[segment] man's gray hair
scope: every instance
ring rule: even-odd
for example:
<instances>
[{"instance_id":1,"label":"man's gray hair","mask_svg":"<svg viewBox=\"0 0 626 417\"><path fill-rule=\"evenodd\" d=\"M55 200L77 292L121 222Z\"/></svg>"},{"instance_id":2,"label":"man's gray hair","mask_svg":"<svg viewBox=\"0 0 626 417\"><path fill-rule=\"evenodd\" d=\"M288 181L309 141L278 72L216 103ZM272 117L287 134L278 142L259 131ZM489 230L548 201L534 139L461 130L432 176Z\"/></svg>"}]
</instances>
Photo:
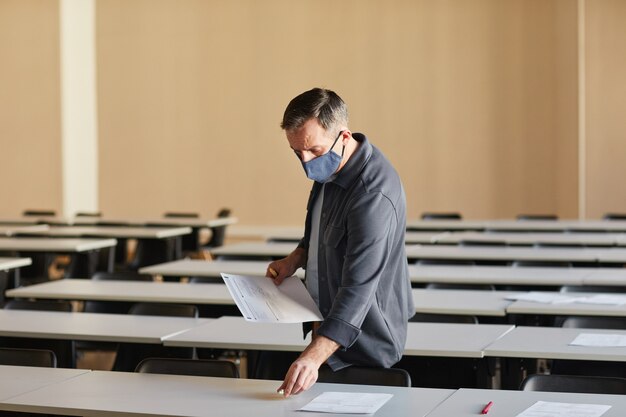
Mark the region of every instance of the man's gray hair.
<instances>
[{"instance_id":1,"label":"man's gray hair","mask_svg":"<svg viewBox=\"0 0 626 417\"><path fill-rule=\"evenodd\" d=\"M320 88L314 88L303 93L292 99L285 110L281 124L281 128L288 131L300 128L305 122L312 118L316 118L324 129L328 130L338 124L348 125L348 116L347 107L344 101L333 91Z\"/></svg>"}]
</instances>

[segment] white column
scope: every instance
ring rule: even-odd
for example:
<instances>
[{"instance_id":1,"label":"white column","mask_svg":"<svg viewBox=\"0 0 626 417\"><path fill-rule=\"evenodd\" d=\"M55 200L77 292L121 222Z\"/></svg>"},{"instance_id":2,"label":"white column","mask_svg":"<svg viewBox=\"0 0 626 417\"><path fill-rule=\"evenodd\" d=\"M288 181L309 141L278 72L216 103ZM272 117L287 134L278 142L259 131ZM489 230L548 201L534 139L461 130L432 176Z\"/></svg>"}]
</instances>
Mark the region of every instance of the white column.
<instances>
[{"instance_id":1,"label":"white column","mask_svg":"<svg viewBox=\"0 0 626 417\"><path fill-rule=\"evenodd\" d=\"M72 216L78 211L96 211L98 207L98 153L95 36L95 0L60 0L61 93L62 135L63 212L65 216Z\"/></svg>"}]
</instances>

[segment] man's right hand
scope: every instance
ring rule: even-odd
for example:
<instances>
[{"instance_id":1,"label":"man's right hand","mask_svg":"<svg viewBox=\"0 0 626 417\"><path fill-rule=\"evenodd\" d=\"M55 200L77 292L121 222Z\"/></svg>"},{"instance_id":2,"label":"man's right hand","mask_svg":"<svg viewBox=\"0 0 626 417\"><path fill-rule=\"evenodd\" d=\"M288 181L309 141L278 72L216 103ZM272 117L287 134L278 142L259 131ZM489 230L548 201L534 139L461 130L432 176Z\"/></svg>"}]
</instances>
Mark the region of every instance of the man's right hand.
<instances>
[{"instance_id":1,"label":"man's right hand","mask_svg":"<svg viewBox=\"0 0 626 417\"><path fill-rule=\"evenodd\" d=\"M296 248L291 254L284 258L270 263L266 272L266 277L271 277L276 285L280 285L284 280L286 278L294 275L297 269L303 266L306 258L306 251L302 248Z\"/></svg>"}]
</instances>

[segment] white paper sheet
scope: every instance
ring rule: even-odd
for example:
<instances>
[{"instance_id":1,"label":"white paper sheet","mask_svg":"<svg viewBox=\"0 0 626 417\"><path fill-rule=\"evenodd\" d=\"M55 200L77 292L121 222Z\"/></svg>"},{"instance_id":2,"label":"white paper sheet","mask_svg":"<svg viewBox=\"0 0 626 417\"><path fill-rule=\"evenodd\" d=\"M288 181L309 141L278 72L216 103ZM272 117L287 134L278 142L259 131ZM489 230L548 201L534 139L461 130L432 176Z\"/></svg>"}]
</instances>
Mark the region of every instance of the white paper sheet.
<instances>
[{"instance_id":1,"label":"white paper sheet","mask_svg":"<svg viewBox=\"0 0 626 417\"><path fill-rule=\"evenodd\" d=\"M577 337L568 345L577 346L600 347L626 347L626 336L618 334L598 333L582 333L577 335Z\"/></svg>"},{"instance_id":2,"label":"white paper sheet","mask_svg":"<svg viewBox=\"0 0 626 417\"><path fill-rule=\"evenodd\" d=\"M600 417L612 407L610 405L588 404L563 403L557 402L552 402L539 401L515 417Z\"/></svg>"},{"instance_id":3,"label":"white paper sheet","mask_svg":"<svg viewBox=\"0 0 626 417\"><path fill-rule=\"evenodd\" d=\"M357 414L373 414L389 400L394 394L378 393L358 393L336 392L326 392L319 395L306 405L299 409L301 411L306 411L330 413Z\"/></svg>"},{"instance_id":4,"label":"white paper sheet","mask_svg":"<svg viewBox=\"0 0 626 417\"><path fill-rule=\"evenodd\" d=\"M520 301L529 301L543 303L571 303L575 302L584 297L576 296L572 296L555 293L535 292L528 292L528 293L512 295L506 297L507 300Z\"/></svg>"},{"instance_id":5,"label":"white paper sheet","mask_svg":"<svg viewBox=\"0 0 626 417\"><path fill-rule=\"evenodd\" d=\"M221 273L222 277L231 295L246 321L259 322L286 323L294 323L312 321L321 321L323 318L318 308L300 279L296 277L290 277L284 280L280 286L276 286L272 279L265 277L236 275Z\"/></svg>"},{"instance_id":6,"label":"white paper sheet","mask_svg":"<svg viewBox=\"0 0 626 417\"><path fill-rule=\"evenodd\" d=\"M616 305L618 306L626 304L626 295L601 294L589 296L576 301L578 303L591 304L612 305Z\"/></svg>"}]
</instances>

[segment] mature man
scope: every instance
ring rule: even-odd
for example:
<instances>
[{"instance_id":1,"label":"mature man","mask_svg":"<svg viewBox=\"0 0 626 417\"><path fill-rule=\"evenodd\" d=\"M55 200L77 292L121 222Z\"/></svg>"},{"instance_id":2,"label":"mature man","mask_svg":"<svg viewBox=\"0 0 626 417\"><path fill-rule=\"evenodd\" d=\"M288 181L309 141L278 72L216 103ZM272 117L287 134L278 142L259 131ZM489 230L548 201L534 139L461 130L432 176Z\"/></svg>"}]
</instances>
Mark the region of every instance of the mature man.
<instances>
[{"instance_id":1,"label":"mature man","mask_svg":"<svg viewBox=\"0 0 626 417\"><path fill-rule=\"evenodd\" d=\"M333 91L315 88L294 98L285 110L281 126L285 131L290 146L301 162L307 177L315 181L308 201L305 234L298 246L290 255L269 265L267 273L278 285L300 267L306 267L306 285L324 317L324 322L313 324L313 340L290 367L280 388L286 396L307 390L317 380L319 367L326 363L334 372L351 365L390 367L400 360L406 340L407 322L414 312L405 251L405 196L399 176L386 158L364 135L349 131L347 109L342 99Z\"/></svg>"}]
</instances>

